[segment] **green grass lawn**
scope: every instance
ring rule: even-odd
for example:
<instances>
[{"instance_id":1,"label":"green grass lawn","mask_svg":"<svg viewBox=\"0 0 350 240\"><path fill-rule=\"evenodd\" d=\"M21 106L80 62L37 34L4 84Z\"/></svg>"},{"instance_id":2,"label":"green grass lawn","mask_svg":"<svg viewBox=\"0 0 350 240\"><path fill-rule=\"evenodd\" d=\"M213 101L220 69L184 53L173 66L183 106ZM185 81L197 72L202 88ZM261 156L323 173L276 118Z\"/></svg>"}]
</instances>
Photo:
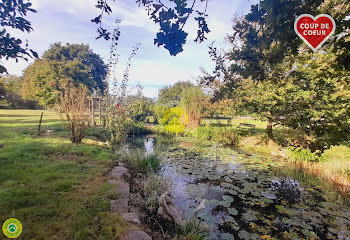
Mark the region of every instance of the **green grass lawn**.
<instances>
[{"instance_id":1,"label":"green grass lawn","mask_svg":"<svg viewBox=\"0 0 350 240\"><path fill-rule=\"evenodd\" d=\"M37 128L40 117L42 111L30 110L0 110L0 144L4 145L0 150L0 219L1 225L7 218L16 218L22 222L23 231L19 239L77 239L81 240L94 239L116 239L122 232L125 225L121 218L109 212L109 199L115 197L115 191L103 175L113 165L113 155L109 150L95 145L79 144L71 144L67 137L67 132L63 128L56 114L48 111L44 111L42 130L50 129L54 131L50 136L37 136ZM0 235L0 239L5 236Z\"/></svg>"}]
</instances>

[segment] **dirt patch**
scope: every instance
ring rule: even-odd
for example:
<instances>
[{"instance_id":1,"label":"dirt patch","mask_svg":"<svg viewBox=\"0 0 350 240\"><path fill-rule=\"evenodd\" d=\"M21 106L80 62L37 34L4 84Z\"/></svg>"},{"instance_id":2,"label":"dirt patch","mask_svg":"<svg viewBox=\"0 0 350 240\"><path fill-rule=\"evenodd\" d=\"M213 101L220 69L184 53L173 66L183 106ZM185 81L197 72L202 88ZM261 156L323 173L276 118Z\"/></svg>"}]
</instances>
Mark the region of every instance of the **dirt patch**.
<instances>
[{"instance_id":1,"label":"dirt patch","mask_svg":"<svg viewBox=\"0 0 350 240\"><path fill-rule=\"evenodd\" d=\"M182 142L179 144L179 147L184 148L189 147L193 147L195 144L192 142L184 142L186 141Z\"/></svg>"}]
</instances>

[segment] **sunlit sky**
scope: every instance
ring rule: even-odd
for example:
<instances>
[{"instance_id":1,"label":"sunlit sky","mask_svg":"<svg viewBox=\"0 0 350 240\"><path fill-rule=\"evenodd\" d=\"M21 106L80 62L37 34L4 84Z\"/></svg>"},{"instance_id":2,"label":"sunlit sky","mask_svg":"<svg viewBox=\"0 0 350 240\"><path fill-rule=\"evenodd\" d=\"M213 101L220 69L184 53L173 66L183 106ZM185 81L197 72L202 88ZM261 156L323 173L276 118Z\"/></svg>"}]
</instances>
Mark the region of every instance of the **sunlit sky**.
<instances>
[{"instance_id":1,"label":"sunlit sky","mask_svg":"<svg viewBox=\"0 0 350 240\"><path fill-rule=\"evenodd\" d=\"M149 97L156 97L160 88L181 81L188 80L194 82L200 74L199 68L203 67L208 70L213 70L213 62L209 59L208 47L213 41L221 48L228 48L224 40L227 33L231 32L232 21L234 14L241 15L248 12L251 4L255 4L258 0L213 0L209 1L208 20L208 25L211 31L208 35L208 40L200 44L194 42L198 24L192 20L186 24L185 29L189 34L188 40L183 52L174 57L169 54L167 50L153 45L153 40L159 28L149 18L145 10L137 5L135 0L117 0L114 2L110 0L113 11L111 15L104 19L104 25L112 30L116 18L121 19L121 37L119 42L118 51L121 56L118 67L120 78L125 67L125 63L134 45L141 42L141 46L131 65L129 83L133 85L140 83L144 87L143 94ZM101 56L107 62L109 54L110 42L101 39L95 40L97 26L89 21L100 13L95 7L96 0L61 0L57 1L47 0L31 0L37 13L30 14L28 18L32 23L34 31L28 34L17 31L12 31L17 38L28 39L30 48L38 52L40 56L53 42L72 43L80 43L89 44L93 51ZM23 71L31 62L9 60L2 62L8 70L9 74L21 75Z\"/></svg>"}]
</instances>

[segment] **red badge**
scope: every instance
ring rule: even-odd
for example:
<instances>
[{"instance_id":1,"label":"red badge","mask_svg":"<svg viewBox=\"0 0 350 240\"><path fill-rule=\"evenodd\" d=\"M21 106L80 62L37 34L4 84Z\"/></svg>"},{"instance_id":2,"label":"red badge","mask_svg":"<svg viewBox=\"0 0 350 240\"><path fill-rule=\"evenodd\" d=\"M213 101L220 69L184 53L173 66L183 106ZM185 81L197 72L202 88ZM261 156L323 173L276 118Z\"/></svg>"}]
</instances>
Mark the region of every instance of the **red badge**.
<instances>
[{"instance_id":1,"label":"red badge","mask_svg":"<svg viewBox=\"0 0 350 240\"><path fill-rule=\"evenodd\" d=\"M309 14L302 14L295 20L294 25L294 29L296 33L313 51L317 51L330 37L334 33L336 25L334 19L330 16L326 14L322 14L315 17Z\"/></svg>"}]
</instances>

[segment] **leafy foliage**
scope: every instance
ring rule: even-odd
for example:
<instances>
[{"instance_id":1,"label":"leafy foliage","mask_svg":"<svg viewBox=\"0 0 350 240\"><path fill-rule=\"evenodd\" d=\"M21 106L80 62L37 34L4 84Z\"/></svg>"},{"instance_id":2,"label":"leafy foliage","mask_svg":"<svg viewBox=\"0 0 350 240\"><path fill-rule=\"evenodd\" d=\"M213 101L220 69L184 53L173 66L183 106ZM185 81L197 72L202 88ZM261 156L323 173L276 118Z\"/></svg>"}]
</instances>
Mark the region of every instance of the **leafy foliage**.
<instances>
[{"instance_id":1,"label":"leafy foliage","mask_svg":"<svg viewBox=\"0 0 350 240\"><path fill-rule=\"evenodd\" d=\"M202 83L212 88L219 85L213 97L230 98L235 102L236 111L254 114L268 120L267 132L269 137L272 137L272 125L277 123L295 130L302 134L296 139L289 139L289 144L296 147L303 147L319 155L326 149L347 139L349 132L349 110L348 85L349 79L347 59L347 55L343 51L350 48L346 41L348 34L346 28L350 22L344 18L350 14L349 7L333 9L329 6L344 6L342 1L301 1L297 0L289 1L281 1L265 0L259 5L252 5L251 11L242 18L234 20L233 33L229 38L232 45L232 50L225 53L219 53L216 48L211 47L210 52L217 66L213 73L202 78ZM303 45L292 29L295 17L302 13L307 12L315 15L330 11L332 9L338 26L336 32L339 41L333 38L327 42L322 51L314 53Z\"/></svg>"},{"instance_id":2,"label":"leafy foliage","mask_svg":"<svg viewBox=\"0 0 350 240\"><path fill-rule=\"evenodd\" d=\"M85 85L86 82L92 82L91 76L84 65L78 61L72 61L64 62L54 61L36 60L33 64L24 70L23 97L30 100L37 100L40 105L50 107L57 103L59 98L60 93L64 92L64 88L68 81L76 87L81 84Z\"/></svg>"},{"instance_id":3,"label":"leafy foliage","mask_svg":"<svg viewBox=\"0 0 350 240\"><path fill-rule=\"evenodd\" d=\"M26 100L23 99L21 95L22 91L23 77L19 77L11 75L7 75L9 76L1 76L0 79L0 103L6 105L11 108L24 108L35 109L39 108L39 107L36 101Z\"/></svg>"},{"instance_id":4,"label":"leafy foliage","mask_svg":"<svg viewBox=\"0 0 350 240\"><path fill-rule=\"evenodd\" d=\"M185 89L192 87L196 86L195 85L188 81L180 81L173 84L175 85L169 86L163 87L163 88L159 90L158 97L158 101L160 104L164 104L168 106L169 107L178 106L180 103L182 94Z\"/></svg>"},{"instance_id":5,"label":"leafy foliage","mask_svg":"<svg viewBox=\"0 0 350 240\"><path fill-rule=\"evenodd\" d=\"M68 44L64 47L59 43L54 43L43 55L43 60L37 60L24 70L23 95L25 99L36 100L43 106L51 106L57 103L58 97L67 83L68 82L72 84L76 87L82 84L86 86L91 93L98 90L103 91L107 85L104 81L107 73L107 68L102 59L90 49L88 45L80 44Z\"/></svg>"},{"instance_id":6,"label":"leafy foliage","mask_svg":"<svg viewBox=\"0 0 350 240\"><path fill-rule=\"evenodd\" d=\"M188 5L186 0L168 0L166 4L159 0L136 0L136 2L139 6L143 6L154 23L159 24L160 29L154 40L154 44L158 46L162 46L169 51L170 55L176 55L183 51L183 46L186 42L188 34L183 29L191 14L196 14L195 20L198 24L198 28L196 42L203 42L206 38L206 34L210 32L206 20L207 15L206 13L208 5L208 0L198 0L206 4L203 11L195 10L195 4L197 0L193 0L192 4ZM103 38L107 40L111 39L111 34L107 29L102 26L103 14L112 14L112 9L108 1L109 0L97 0L96 8L100 9L101 13L91 21L99 26L97 30L98 34L97 38ZM113 39L117 39L113 33Z\"/></svg>"},{"instance_id":7,"label":"leafy foliage","mask_svg":"<svg viewBox=\"0 0 350 240\"><path fill-rule=\"evenodd\" d=\"M131 118L135 120L136 121L145 121L145 120L147 116L152 116L153 112L154 103L152 99L145 97L141 95L136 95L138 96L133 96L134 99L130 99L131 97L127 98L128 103L129 101L128 106Z\"/></svg>"},{"instance_id":8,"label":"leafy foliage","mask_svg":"<svg viewBox=\"0 0 350 240\"><path fill-rule=\"evenodd\" d=\"M37 12L31 8L32 4L29 2L25 2L22 0L4 0L0 2L0 24L3 28L0 31L0 59L5 58L6 60L10 59L14 59L17 61L20 59L28 60L28 58L33 56L37 58L38 54L33 50L28 48L28 42L23 47L23 41L15 37L11 36L7 28L11 28L19 30L23 32L29 33L33 30L30 22L23 17L27 16L28 12ZM7 73L6 68L2 65L0 65L0 73Z\"/></svg>"},{"instance_id":9,"label":"leafy foliage","mask_svg":"<svg viewBox=\"0 0 350 240\"><path fill-rule=\"evenodd\" d=\"M182 108L178 107L172 107L174 108L170 108L165 111L163 117L162 115L162 120L161 124L164 125L165 130L171 133L175 133L176 134L180 133L184 131L188 122L188 118L186 113Z\"/></svg>"},{"instance_id":10,"label":"leafy foliage","mask_svg":"<svg viewBox=\"0 0 350 240\"><path fill-rule=\"evenodd\" d=\"M49 49L45 51L42 57L43 60L52 61L66 62L73 61L77 61L81 63L89 74L89 76L84 84L87 86L90 91L97 90L104 91L106 87L106 83L105 81L107 73L107 67L103 60L99 55L95 53L90 49L89 45L81 44L68 44L64 46L59 43L53 43Z\"/></svg>"},{"instance_id":11,"label":"leafy foliage","mask_svg":"<svg viewBox=\"0 0 350 240\"><path fill-rule=\"evenodd\" d=\"M238 146L241 138L239 134L235 130L231 129L226 129L222 131L221 131L220 135L217 137L218 141L226 145L231 146Z\"/></svg>"}]
</instances>

